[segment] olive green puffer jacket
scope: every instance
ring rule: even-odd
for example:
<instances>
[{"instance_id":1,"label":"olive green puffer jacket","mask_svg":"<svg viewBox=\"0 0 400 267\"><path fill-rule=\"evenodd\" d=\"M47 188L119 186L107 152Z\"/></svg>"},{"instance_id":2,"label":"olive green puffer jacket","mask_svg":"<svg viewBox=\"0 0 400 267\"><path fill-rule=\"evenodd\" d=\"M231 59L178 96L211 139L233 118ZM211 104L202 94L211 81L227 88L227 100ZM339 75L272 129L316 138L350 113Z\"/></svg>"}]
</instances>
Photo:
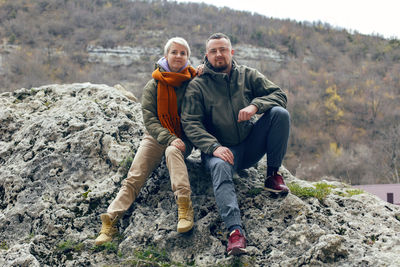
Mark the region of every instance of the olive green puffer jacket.
<instances>
[{"instance_id":1,"label":"olive green puffer jacket","mask_svg":"<svg viewBox=\"0 0 400 267\"><path fill-rule=\"evenodd\" d=\"M213 71L210 63L206 61L203 75L197 77L190 82L186 91L185 97L182 109L181 121L186 135L193 144L206 154L212 154L217 147L221 145L226 146L233 146L239 144L247 137L251 130L253 125L250 121L238 122L238 114L240 110L251 104L255 105L258 109L258 114L262 114L274 106L280 106L286 108L287 99L285 93L276 85L270 81L262 74L256 70L247 66L239 65L233 62L232 70L230 76L226 74Z\"/></svg>"}]
</instances>

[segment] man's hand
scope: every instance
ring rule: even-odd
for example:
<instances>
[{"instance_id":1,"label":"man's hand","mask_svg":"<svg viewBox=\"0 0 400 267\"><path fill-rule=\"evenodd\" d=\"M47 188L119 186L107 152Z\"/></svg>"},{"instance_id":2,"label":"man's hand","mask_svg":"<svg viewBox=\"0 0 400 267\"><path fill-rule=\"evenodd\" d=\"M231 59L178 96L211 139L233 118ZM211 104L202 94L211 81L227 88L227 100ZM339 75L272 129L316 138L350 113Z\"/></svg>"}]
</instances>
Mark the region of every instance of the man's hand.
<instances>
[{"instance_id":1,"label":"man's hand","mask_svg":"<svg viewBox=\"0 0 400 267\"><path fill-rule=\"evenodd\" d=\"M178 138L179 139L176 139L169 144L178 148L178 149L182 151L183 155L185 152L185 144L182 140Z\"/></svg>"},{"instance_id":2,"label":"man's hand","mask_svg":"<svg viewBox=\"0 0 400 267\"><path fill-rule=\"evenodd\" d=\"M213 152L213 156L217 157L231 164L232 165L234 165L234 156L230 149L226 147L220 146Z\"/></svg>"},{"instance_id":3,"label":"man's hand","mask_svg":"<svg viewBox=\"0 0 400 267\"><path fill-rule=\"evenodd\" d=\"M250 105L240 110L238 116L238 122L246 121L251 119L251 118L258 110L258 108L254 105Z\"/></svg>"}]
</instances>

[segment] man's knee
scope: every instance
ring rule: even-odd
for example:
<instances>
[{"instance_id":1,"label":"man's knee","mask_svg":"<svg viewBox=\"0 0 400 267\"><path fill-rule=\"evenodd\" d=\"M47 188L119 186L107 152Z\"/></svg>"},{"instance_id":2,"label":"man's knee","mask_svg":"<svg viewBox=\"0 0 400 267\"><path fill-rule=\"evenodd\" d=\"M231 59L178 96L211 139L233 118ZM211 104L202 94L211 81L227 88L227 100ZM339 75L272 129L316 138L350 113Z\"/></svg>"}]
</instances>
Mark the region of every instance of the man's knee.
<instances>
[{"instance_id":1,"label":"man's knee","mask_svg":"<svg viewBox=\"0 0 400 267\"><path fill-rule=\"evenodd\" d=\"M233 172L233 166L227 162L217 158L217 159L213 161L210 165L210 169L214 186L219 187L221 184L226 183L230 183L232 182Z\"/></svg>"},{"instance_id":2,"label":"man's knee","mask_svg":"<svg viewBox=\"0 0 400 267\"><path fill-rule=\"evenodd\" d=\"M277 106L272 108L271 107L270 115L274 117L280 119L278 120L290 121L290 115L288 111L285 108Z\"/></svg>"}]
</instances>

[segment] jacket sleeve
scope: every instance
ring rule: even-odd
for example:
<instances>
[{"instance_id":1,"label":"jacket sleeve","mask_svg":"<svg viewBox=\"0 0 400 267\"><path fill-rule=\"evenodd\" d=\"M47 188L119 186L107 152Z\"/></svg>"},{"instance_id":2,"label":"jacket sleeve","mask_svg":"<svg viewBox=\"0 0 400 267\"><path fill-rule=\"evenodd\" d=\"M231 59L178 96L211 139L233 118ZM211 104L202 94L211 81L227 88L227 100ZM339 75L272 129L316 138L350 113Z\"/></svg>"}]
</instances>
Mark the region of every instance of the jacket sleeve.
<instances>
[{"instance_id":1,"label":"jacket sleeve","mask_svg":"<svg viewBox=\"0 0 400 267\"><path fill-rule=\"evenodd\" d=\"M207 131L204 124L205 116L205 110L203 102L203 97L199 86L196 82L196 78L190 82L187 88L184 99L182 109L181 120L184 131L189 140L198 148L204 153L208 154L212 154L217 147L220 146L217 139Z\"/></svg>"},{"instance_id":2,"label":"jacket sleeve","mask_svg":"<svg viewBox=\"0 0 400 267\"><path fill-rule=\"evenodd\" d=\"M157 82L153 79L148 82L144 88L142 98L142 111L144 123L146 129L152 137L156 139L160 144L164 145L168 145L174 140L178 138L169 132L169 130L163 127L158 117L157 110Z\"/></svg>"},{"instance_id":3,"label":"jacket sleeve","mask_svg":"<svg viewBox=\"0 0 400 267\"><path fill-rule=\"evenodd\" d=\"M276 85L265 77L262 73L254 69L248 68L246 71L246 82L249 82L248 88L251 88L252 92L251 94L253 98L250 103L254 105L258 108L258 115L265 112L274 106L280 106L286 109L287 102L287 98L286 94L282 91L280 87Z\"/></svg>"}]
</instances>

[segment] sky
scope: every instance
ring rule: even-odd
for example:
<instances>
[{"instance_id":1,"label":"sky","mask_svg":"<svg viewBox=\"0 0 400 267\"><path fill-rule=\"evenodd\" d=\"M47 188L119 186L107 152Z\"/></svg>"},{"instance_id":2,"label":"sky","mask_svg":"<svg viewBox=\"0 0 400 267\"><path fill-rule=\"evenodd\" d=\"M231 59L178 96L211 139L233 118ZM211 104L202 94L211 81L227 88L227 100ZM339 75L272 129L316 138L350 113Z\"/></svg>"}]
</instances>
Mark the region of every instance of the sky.
<instances>
[{"instance_id":1,"label":"sky","mask_svg":"<svg viewBox=\"0 0 400 267\"><path fill-rule=\"evenodd\" d=\"M175 2L202 2L219 7L228 7L232 9L253 12L273 18L288 19L299 21L303 21L329 23L333 27L343 28L351 32L356 31L363 34L374 35L379 35L389 39L394 38L400 39L400 0L301 0L178 0Z\"/></svg>"}]
</instances>

